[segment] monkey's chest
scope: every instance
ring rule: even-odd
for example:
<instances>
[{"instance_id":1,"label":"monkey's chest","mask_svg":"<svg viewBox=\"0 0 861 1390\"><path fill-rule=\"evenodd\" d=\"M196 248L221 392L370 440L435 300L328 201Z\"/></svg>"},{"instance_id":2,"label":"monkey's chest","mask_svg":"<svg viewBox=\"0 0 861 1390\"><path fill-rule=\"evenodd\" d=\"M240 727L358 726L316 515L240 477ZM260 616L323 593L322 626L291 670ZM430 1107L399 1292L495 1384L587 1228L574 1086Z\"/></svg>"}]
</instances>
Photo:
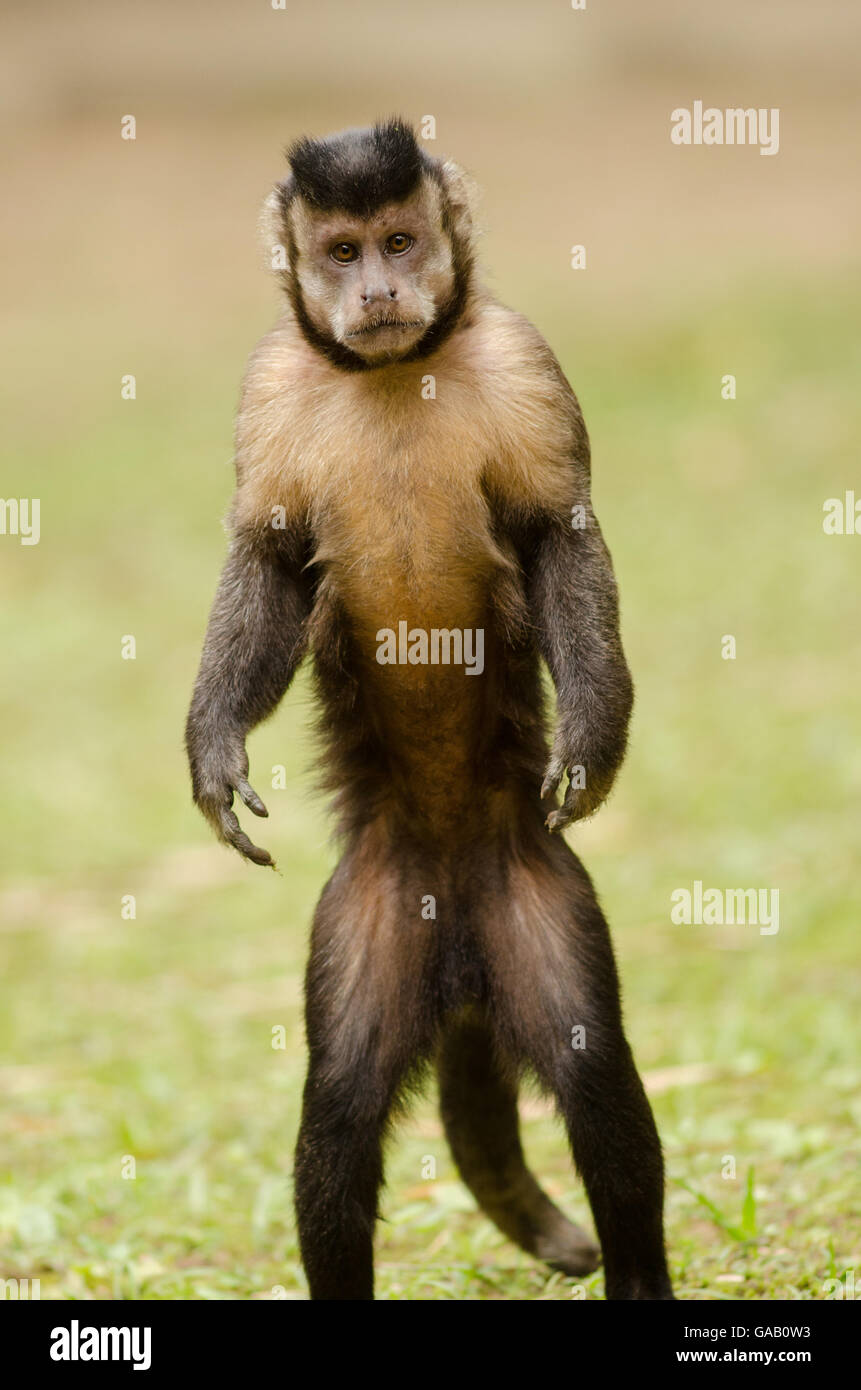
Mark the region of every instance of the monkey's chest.
<instances>
[{"instance_id":1,"label":"monkey's chest","mask_svg":"<svg viewBox=\"0 0 861 1390\"><path fill-rule=\"evenodd\" d=\"M481 622L485 615L489 587L496 564L486 509L479 493L444 487L433 475L418 478L405 470L400 477L381 474L331 500L318 532L318 550L331 583L358 636L375 638L378 630L397 630L405 622L409 629L463 629Z\"/></svg>"}]
</instances>

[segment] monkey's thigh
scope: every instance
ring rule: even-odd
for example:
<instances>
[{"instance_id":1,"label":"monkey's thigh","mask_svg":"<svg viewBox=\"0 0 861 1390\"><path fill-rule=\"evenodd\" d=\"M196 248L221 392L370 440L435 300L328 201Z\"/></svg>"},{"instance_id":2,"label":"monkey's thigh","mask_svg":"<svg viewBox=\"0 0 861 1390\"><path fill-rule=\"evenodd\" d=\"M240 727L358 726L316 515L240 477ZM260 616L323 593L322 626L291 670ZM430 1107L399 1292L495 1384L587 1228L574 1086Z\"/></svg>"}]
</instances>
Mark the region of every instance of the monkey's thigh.
<instances>
[{"instance_id":1,"label":"monkey's thigh","mask_svg":"<svg viewBox=\"0 0 861 1390\"><path fill-rule=\"evenodd\" d=\"M472 907L473 920L487 966L494 1024L501 1041L513 1056L530 1061L544 1083L554 1091L569 1073L572 1054L582 1042L596 1046L622 1037L617 974L607 925L586 871L562 838L542 832L523 839L518 852L502 860L490 890L481 894Z\"/></svg>"},{"instance_id":2,"label":"monkey's thigh","mask_svg":"<svg viewBox=\"0 0 861 1390\"><path fill-rule=\"evenodd\" d=\"M419 887L408 882L403 868L370 834L344 856L324 890L315 912L306 982L306 1021L312 1068L321 1084L331 1078L355 1080L360 1088L351 1101L357 1107L380 1103L416 1058L430 1048L435 1022L432 1008L433 924L421 921L417 895Z\"/></svg>"}]
</instances>

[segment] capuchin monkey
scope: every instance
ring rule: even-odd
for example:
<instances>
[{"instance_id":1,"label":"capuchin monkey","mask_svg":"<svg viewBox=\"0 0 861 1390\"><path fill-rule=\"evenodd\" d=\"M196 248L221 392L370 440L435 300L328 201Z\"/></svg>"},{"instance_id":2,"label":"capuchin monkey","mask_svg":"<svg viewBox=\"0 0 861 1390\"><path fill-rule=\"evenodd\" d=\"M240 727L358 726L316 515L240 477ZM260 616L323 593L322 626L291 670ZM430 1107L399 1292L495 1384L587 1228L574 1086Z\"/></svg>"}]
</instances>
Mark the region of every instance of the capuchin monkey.
<instances>
[{"instance_id":1,"label":"capuchin monkey","mask_svg":"<svg viewBox=\"0 0 861 1390\"><path fill-rule=\"evenodd\" d=\"M610 1299L672 1299L662 1231L663 1171L658 1133L623 1030L616 968L607 925L586 871L558 832L602 805L623 759L633 696L619 633L617 592L611 562L591 505L589 444L579 405L550 349L527 320L496 302L476 280L471 185L457 166L426 154L407 123L391 120L321 140L301 139L289 153L290 173L268 201L276 240L284 249L285 314L254 352L245 377L236 432L236 489L230 516L230 547L209 623L186 729L194 798L220 838L258 866L273 863L238 824L233 797L259 817L268 812L249 782L246 734L276 709L306 652L312 659L325 745L323 782L334 795L344 852L316 907L305 986L309 1066L295 1166L296 1207L302 1256L313 1300L373 1299L373 1242L386 1127L432 1061L438 1072L444 1126L458 1169L481 1207L510 1239L557 1270L579 1277L603 1264ZM601 1250L552 1203L525 1165L518 1129L517 1082L527 1071L556 1099L590 1202ZM555 734L546 742L541 659L556 685Z\"/></svg>"}]
</instances>

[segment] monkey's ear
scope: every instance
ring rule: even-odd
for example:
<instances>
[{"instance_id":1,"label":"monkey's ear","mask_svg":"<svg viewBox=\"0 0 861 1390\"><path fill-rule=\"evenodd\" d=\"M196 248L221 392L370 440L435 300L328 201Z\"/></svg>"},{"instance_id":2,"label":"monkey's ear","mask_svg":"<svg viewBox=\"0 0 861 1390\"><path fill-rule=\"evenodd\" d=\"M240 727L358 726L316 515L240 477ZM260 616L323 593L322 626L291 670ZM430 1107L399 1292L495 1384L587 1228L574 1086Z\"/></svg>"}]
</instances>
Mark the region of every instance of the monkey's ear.
<instances>
[{"instance_id":1,"label":"monkey's ear","mask_svg":"<svg viewBox=\"0 0 861 1390\"><path fill-rule=\"evenodd\" d=\"M478 185L461 167L451 160L445 160L442 165L442 181L446 196L454 221L455 231L469 243L473 244L482 231L479 222L479 194Z\"/></svg>"},{"instance_id":2,"label":"monkey's ear","mask_svg":"<svg viewBox=\"0 0 861 1390\"><path fill-rule=\"evenodd\" d=\"M259 231L261 248L267 270L277 275L286 290L292 278L286 223L286 211L292 191L292 175L275 186L264 201L259 218Z\"/></svg>"}]
</instances>

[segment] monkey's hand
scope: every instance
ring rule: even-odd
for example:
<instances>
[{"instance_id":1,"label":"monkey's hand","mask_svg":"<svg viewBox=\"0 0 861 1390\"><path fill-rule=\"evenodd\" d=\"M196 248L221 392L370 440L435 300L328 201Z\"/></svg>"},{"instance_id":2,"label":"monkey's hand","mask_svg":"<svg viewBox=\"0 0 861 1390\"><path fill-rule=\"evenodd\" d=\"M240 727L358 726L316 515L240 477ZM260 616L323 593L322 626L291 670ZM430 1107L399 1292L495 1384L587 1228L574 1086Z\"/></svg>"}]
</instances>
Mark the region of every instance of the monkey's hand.
<instances>
[{"instance_id":1,"label":"monkey's hand","mask_svg":"<svg viewBox=\"0 0 861 1390\"><path fill-rule=\"evenodd\" d=\"M554 795L559 788L564 774L568 775L568 784L565 789L562 806L550 811L544 823L551 833L562 830L570 824L588 817L598 810L609 792L613 778L594 773L571 755L564 752L556 739L541 789L541 798L546 799Z\"/></svg>"},{"instance_id":2,"label":"monkey's hand","mask_svg":"<svg viewBox=\"0 0 861 1390\"><path fill-rule=\"evenodd\" d=\"M249 768L247 755L243 748L241 754L232 757L228 752L208 755L192 768L192 776L194 800L221 840L234 848L245 858L258 865L275 868L275 864L267 850L257 847L244 832L232 807L235 793L254 814L260 817L268 817L268 809L246 779Z\"/></svg>"}]
</instances>

